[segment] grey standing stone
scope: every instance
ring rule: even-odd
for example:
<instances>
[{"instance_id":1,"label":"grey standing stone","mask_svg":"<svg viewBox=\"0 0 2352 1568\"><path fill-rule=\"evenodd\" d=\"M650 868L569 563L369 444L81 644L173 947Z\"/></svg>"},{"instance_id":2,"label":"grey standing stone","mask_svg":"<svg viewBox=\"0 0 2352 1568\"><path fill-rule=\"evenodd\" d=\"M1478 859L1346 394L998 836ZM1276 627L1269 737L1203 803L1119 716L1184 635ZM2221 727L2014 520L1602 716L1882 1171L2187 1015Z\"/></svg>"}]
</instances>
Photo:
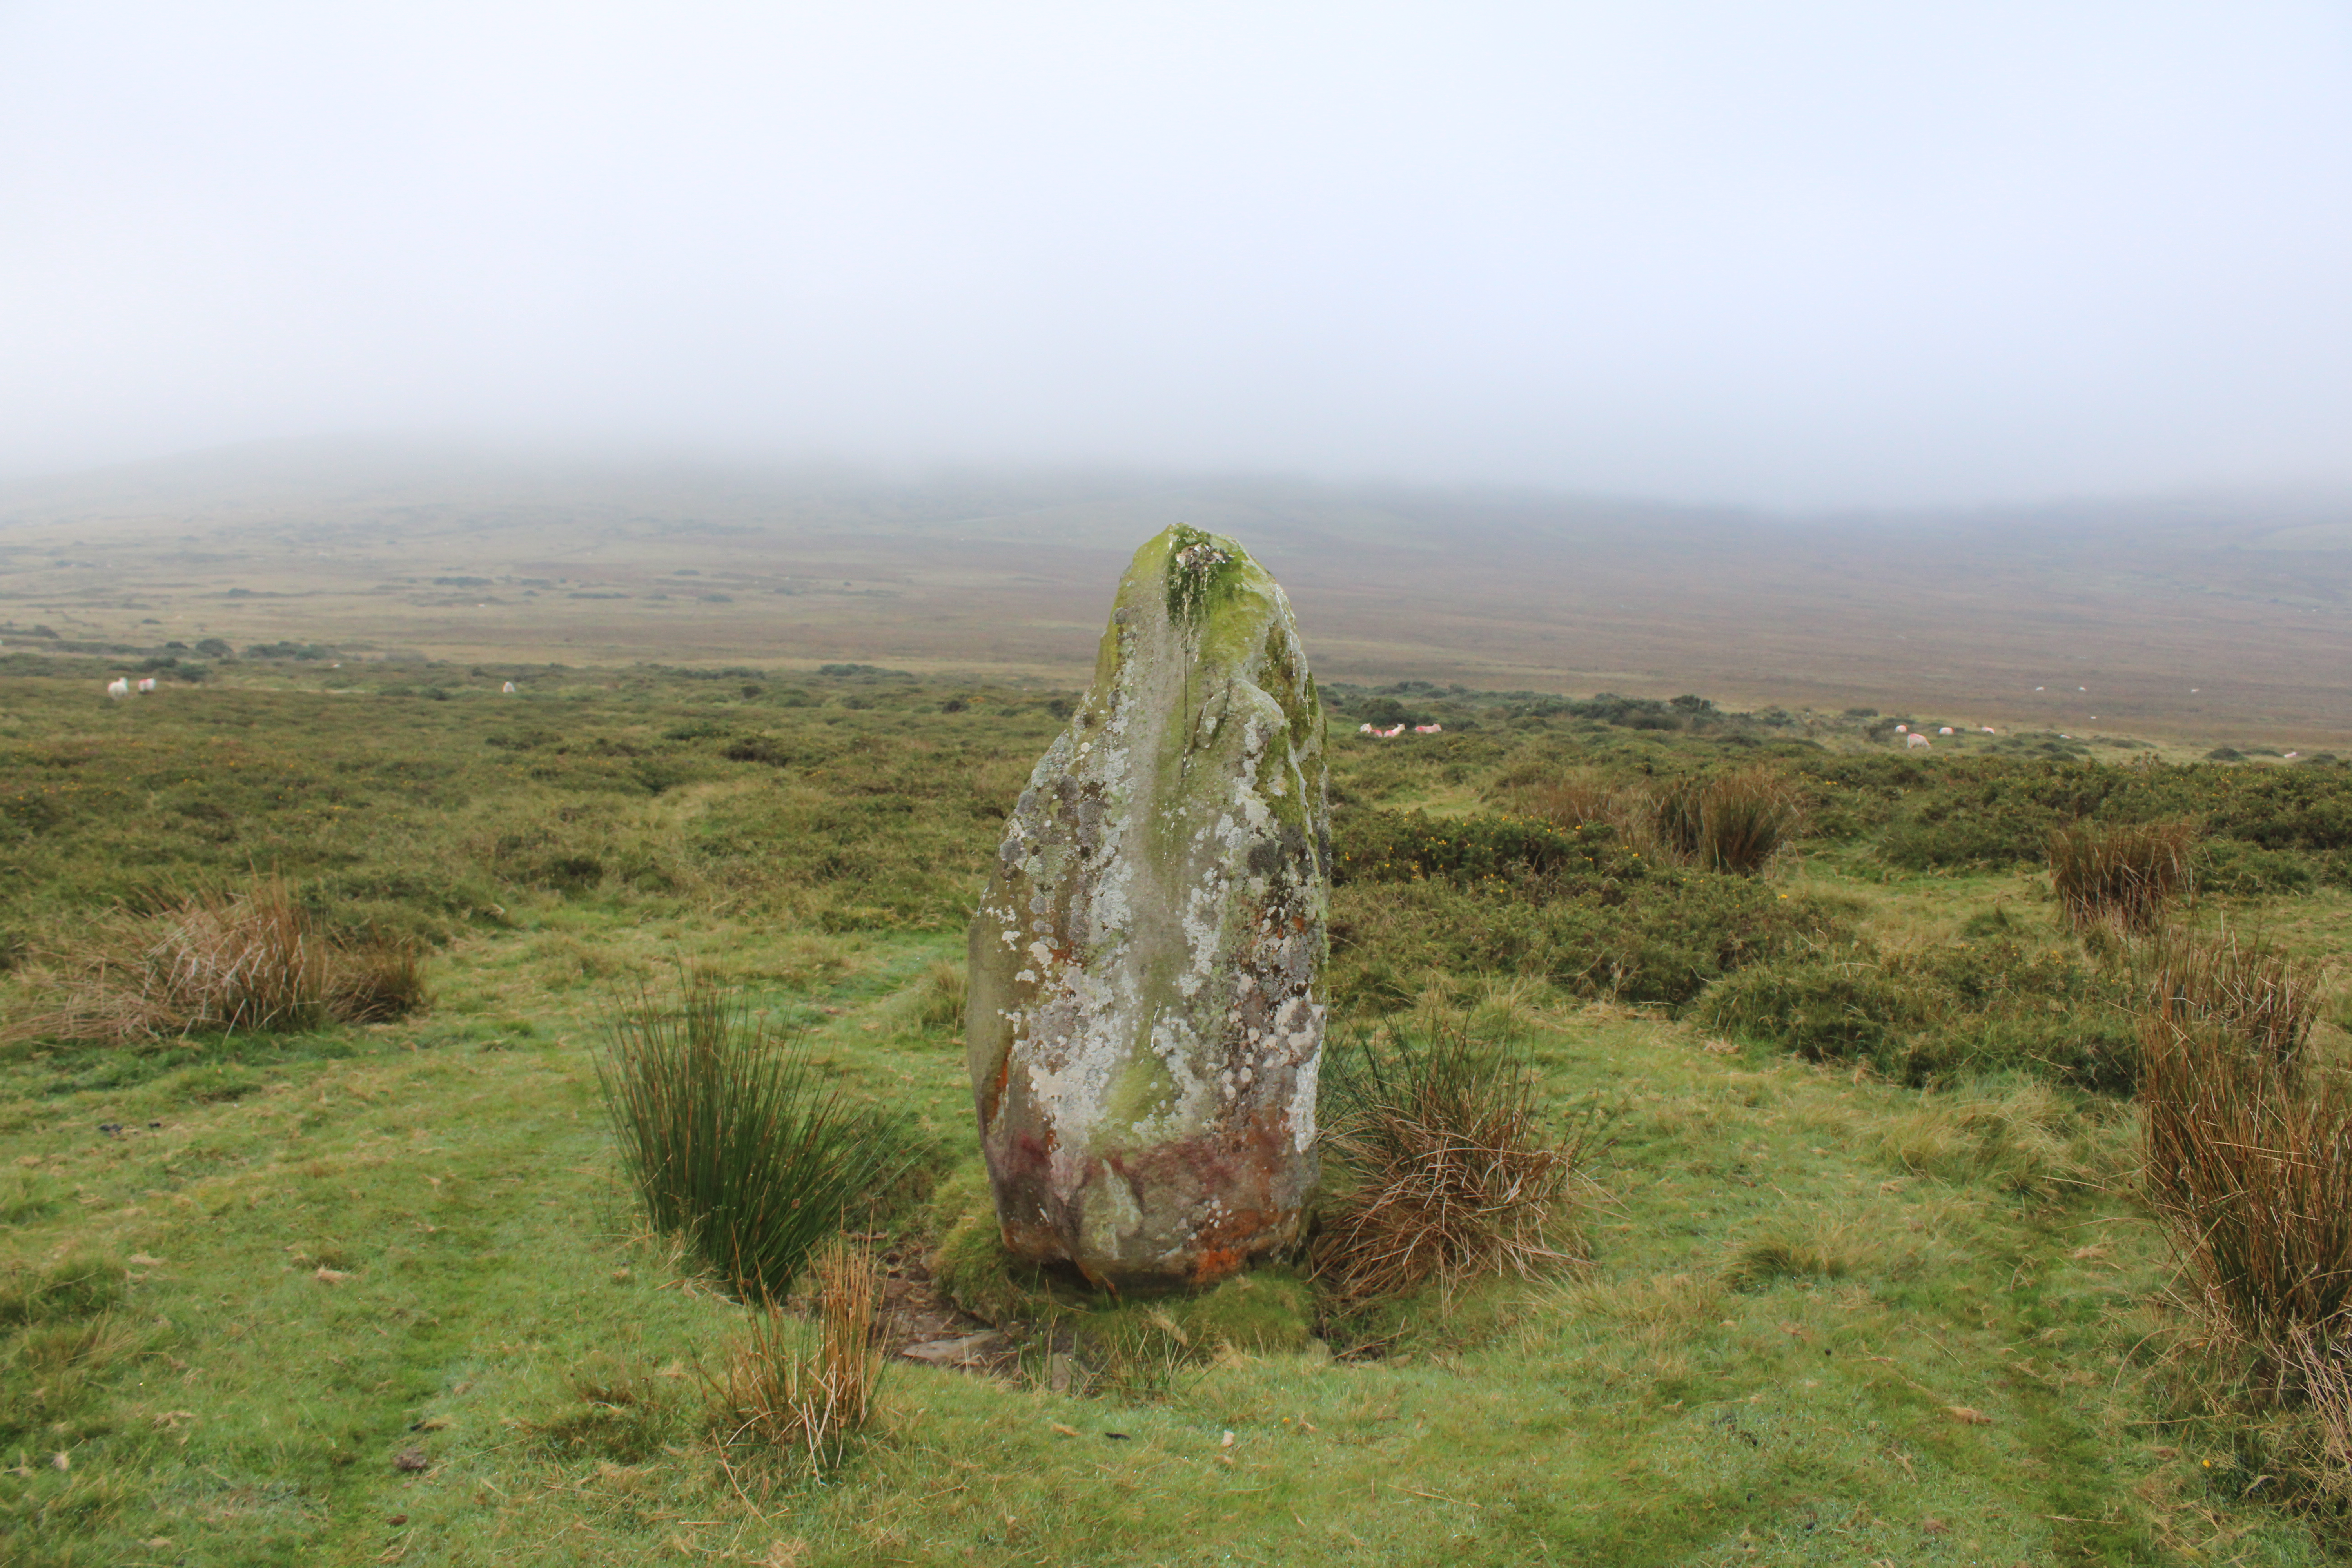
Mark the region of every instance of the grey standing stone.
<instances>
[{"instance_id":1,"label":"grey standing stone","mask_svg":"<svg viewBox=\"0 0 2352 1568\"><path fill-rule=\"evenodd\" d=\"M1316 1176L1316 1089L1327 1008L1318 985L1327 951L1329 848L1323 714L1286 596L1271 576L1232 539L1176 527L1145 543L1121 583L1085 703L1038 763L1011 817L989 888L970 931L969 1067L1004 1243L1031 1262L1070 1261L1095 1281L1126 1289L1210 1281L1296 1239Z\"/></svg>"}]
</instances>

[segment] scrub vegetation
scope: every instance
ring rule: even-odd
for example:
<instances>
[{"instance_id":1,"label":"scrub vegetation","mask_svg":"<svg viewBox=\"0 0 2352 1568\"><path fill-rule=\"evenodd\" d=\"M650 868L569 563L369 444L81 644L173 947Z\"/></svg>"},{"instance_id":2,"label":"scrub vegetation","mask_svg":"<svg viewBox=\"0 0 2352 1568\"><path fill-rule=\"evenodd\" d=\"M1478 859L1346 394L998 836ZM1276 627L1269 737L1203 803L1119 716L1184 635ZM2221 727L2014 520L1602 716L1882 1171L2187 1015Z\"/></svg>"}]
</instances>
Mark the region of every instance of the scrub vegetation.
<instances>
[{"instance_id":1,"label":"scrub vegetation","mask_svg":"<svg viewBox=\"0 0 2352 1568\"><path fill-rule=\"evenodd\" d=\"M2012 736L1906 754L1879 714L1727 713L1706 702L1334 687L1334 1040L1322 1100L1328 1204L1306 1249L1196 1295L1116 1300L1004 1260L978 1165L961 1039L962 925L1026 773L1070 710L1066 689L842 665L805 672L372 664L205 656L158 693L113 703L62 654L7 667L0 716L0 1559L34 1563L1137 1562L1141 1563L2323 1562L2352 1533L2346 978L2332 966L2352 912L2352 772L2329 762L2218 762ZM2082 845L2136 872L2125 918L2078 914L2066 879ZM1445 731L1385 742L1351 731L1401 709Z\"/></svg>"}]
</instances>

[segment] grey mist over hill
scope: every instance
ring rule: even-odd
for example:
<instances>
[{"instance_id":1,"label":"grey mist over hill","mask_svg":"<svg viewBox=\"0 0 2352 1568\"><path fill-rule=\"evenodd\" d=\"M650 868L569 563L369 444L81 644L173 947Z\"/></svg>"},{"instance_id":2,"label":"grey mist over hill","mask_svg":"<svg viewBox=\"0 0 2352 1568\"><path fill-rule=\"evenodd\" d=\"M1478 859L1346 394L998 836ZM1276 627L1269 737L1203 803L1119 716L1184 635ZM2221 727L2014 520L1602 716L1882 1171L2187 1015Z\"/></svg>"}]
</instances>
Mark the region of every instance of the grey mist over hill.
<instances>
[{"instance_id":1,"label":"grey mist over hill","mask_svg":"<svg viewBox=\"0 0 2352 1568\"><path fill-rule=\"evenodd\" d=\"M1868 706L2002 726L2315 739L2352 731L2352 497L2237 493L1952 512L1787 514L1496 489L1328 484L1260 476L968 469L903 472L342 442L245 447L0 487L0 626L124 644L327 642L352 652L593 662L872 662L920 669L1020 670L1075 681L1090 667L1110 590L1135 543L1176 521L1241 537L1291 593L1316 669L1328 679L1432 679L1490 688L1664 696L1690 689L1739 705Z\"/></svg>"},{"instance_id":2,"label":"grey mist over hill","mask_svg":"<svg viewBox=\"0 0 2352 1568\"><path fill-rule=\"evenodd\" d=\"M1503 485L1782 506L1919 505L2351 479L2352 244L2352 15L2301 3L1759 6L1717 1L1447 6L998 5L558 6L550 0L425 0L393 7L24 0L1 8L0 313L0 473L20 475L238 442L356 431L700 447L712 452L894 462L1300 473L1333 481Z\"/></svg>"}]
</instances>

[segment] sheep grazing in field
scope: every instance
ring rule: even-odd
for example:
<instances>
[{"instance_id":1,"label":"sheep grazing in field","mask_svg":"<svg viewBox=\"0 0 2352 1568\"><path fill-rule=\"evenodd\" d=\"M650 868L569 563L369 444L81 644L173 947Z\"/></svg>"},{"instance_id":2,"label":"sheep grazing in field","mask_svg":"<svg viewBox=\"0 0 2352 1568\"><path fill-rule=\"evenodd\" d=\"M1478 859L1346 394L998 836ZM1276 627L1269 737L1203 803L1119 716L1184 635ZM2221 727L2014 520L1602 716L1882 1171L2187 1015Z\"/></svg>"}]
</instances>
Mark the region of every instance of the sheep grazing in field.
<instances>
[{"instance_id":1,"label":"sheep grazing in field","mask_svg":"<svg viewBox=\"0 0 2352 1568\"><path fill-rule=\"evenodd\" d=\"M1954 728L1950 726L1941 726L1938 731L1939 735L1949 736L1955 733Z\"/></svg>"},{"instance_id":2,"label":"sheep grazing in field","mask_svg":"<svg viewBox=\"0 0 2352 1568\"><path fill-rule=\"evenodd\" d=\"M136 690L144 693L152 693L157 689L157 682L153 677L143 678L137 682Z\"/></svg>"},{"instance_id":3,"label":"sheep grazing in field","mask_svg":"<svg viewBox=\"0 0 2352 1568\"><path fill-rule=\"evenodd\" d=\"M518 691L514 681L509 680L503 683L501 689L503 694L514 694Z\"/></svg>"},{"instance_id":4,"label":"sheep grazing in field","mask_svg":"<svg viewBox=\"0 0 2352 1568\"><path fill-rule=\"evenodd\" d=\"M1896 733L1900 734L1908 733L1908 724L1902 723L1898 723L1895 728Z\"/></svg>"},{"instance_id":5,"label":"sheep grazing in field","mask_svg":"<svg viewBox=\"0 0 2352 1568\"><path fill-rule=\"evenodd\" d=\"M1997 733L1996 730L1992 727L1985 725L1982 729L1982 732L1988 734L1993 734Z\"/></svg>"},{"instance_id":6,"label":"sheep grazing in field","mask_svg":"<svg viewBox=\"0 0 2352 1568\"><path fill-rule=\"evenodd\" d=\"M1404 732L1405 727L1401 723L1383 731L1375 731L1382 738L1394 738L1400 736Z\"/></svg>"},{"instance_id":7,"label":"sheep grazing in field","mask_svg":"<svg viewBox=\"0 0 2352 1568\"><path fill-rule=\"evenodd\" d=\"M120 700L127 697L131 689L128 679L117 678L109 683L105 689L107 696L112 700Z\"/></svg>"},{"instance_id":8,"label":"sheep grazing in field","mask_svg":"<svg viewBox=\"0 0 2352 1568\"><path fill-rule=\"evenodd\" d=\"M1929 738L1923 733L1912 732L1906 735L1906 745L1908 749L1927 749L1931 744Z\"/></svg>"},{"instance_id":9,"label":"sheep grazing in field","mask_svg":"<svg viewBox=\"0 0 2352 1568\"><path fill-rule=\"evenodd\" d=\"M1433 734L1442 732L1443 725L1435 722L1424 725L1417 725L1413 727L1413 732L1417 734Z\"/></svg>"}]
</instances>

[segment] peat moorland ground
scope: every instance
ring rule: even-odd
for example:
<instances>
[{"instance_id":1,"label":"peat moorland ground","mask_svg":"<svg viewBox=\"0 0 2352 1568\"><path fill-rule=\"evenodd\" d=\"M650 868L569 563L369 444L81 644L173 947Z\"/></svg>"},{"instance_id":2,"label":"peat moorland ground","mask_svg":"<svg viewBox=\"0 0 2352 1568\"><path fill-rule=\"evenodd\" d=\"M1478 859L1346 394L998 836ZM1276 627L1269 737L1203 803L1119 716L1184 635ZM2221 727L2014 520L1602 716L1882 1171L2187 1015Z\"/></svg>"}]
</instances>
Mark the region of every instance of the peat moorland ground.
<instances>
[{"instance_id":1,"label":"peat moorland ground","mask_svg":"<svg viewBox=\"0 0 2352 1568\"><path fill-rule=\"evenodd\" d=\"M2330 1526L2266 1472L2264 1436L2183 1394L2196 1321L2162 1305L2177 1269L2137 1187L2129 966L2112 942L2069 933L2037 863L2051 827L2076 820L2196 819L2205 891L2195 912L2317 959L2340 952L2352 900L2352 769L2005 735L1904 755L1887 718L1502 699L1423 687L1336 691L1334 784L1342 864L1330 984L1347 1031L1452 1019L1524 1052L1552 1117L1602 1126L1581 1268L1334 1314L1307 1309L1240 1342L1180 1344L1160 1377L1074 1384L1045 1348L978 1373L894 1364L878 1423L830 1474L741 1475L709 1441L702 1385L747 1314L640 1221L617 1167L594 1072L616 1006L688 963L728 979L856 1099L907 1117L939 1183L875 1222L917 1274L969 1188L974 1141L951 994L965 917L1010 801L1067 702L1049 686L828 674L193 660L157 694L109 704L78 659L20 660L0 688L0 996L18 1027L0 1063L1 1535L24 1563L1859 1563L2322 1561ZM260 875L281 877L326 931L420 944L431 1005L390 1022L77 1045L39 1026L59 985L127 920ZM1546 788L1627 789L1760 768L1799 792L1810 828L1759 878L1693 868L1596 830L1586 865L1534 875L1515 854ZM1382 743L1351 734L1358 715L1444 720L1447 733ZM2331 1000L2313 1051L2345 1046ZM1295 1269L1255 1288L1298 1298Z\"/></svg>"}]
</instances>

